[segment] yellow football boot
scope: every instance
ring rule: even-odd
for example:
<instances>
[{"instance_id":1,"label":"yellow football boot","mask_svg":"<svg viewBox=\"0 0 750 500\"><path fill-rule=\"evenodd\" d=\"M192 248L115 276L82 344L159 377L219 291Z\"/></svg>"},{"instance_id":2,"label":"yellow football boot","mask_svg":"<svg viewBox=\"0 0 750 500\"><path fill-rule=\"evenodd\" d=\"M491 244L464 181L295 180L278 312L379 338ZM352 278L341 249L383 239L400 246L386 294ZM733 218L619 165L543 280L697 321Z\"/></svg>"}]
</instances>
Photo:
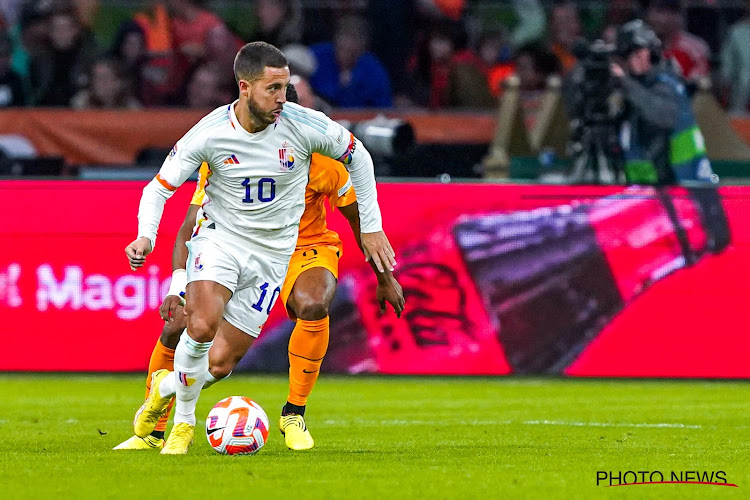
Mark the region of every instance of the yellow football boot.
<instances>
[{"instance_id":1,"label":"yellow football boot","mask_svg":"<svg viewBox=\"0 0 750 500\"><path fill-rule=\"evenodd\" d=\"M279 427L281 432L284 436L286 445L289 449L298 451L311 449L314 445L314 441L305 424L303 416L296 414L289 414L280 416Z\"/></svg>"},{"instance_id":2,"label":"yellow football boot","mask_svg":"<svg viewBox=\"0 0 750 500\"><path fill-rule=\"evenodd\" d=\"M138 437L144 438L150 435L155 428L159 420L165 413L172 397L161 397L159 391L159 386L161 382L170 372L165 369L161 369L154 372L151 377L151 390L146 400L136 413L133 424L134 426L134 434Z\"/></svg>"},{"instance_id":3,"label":"yellow football boot","mask_svg":"<svg viewBox=\"0 0 750 500\"><path fill-rule=\"evenodd\" d=\"M144 437L133 436L112 449L115 450L145 450L162 449L165 443L164 439L157 438L151 435Z\"/></svg>"},{"instance_id":4,"label":"yellow football boot","mask_svg":"<svg viewBox=\"0 0 750 500\"><path fill-rule=\"evenodd\" d=\"M176 423L170 433L164 447L161 452L161 454L174 455L180 455L187 454L189 448L193 441L194 435L194 426L187 423Z\"/></svg>"}]
</instances>

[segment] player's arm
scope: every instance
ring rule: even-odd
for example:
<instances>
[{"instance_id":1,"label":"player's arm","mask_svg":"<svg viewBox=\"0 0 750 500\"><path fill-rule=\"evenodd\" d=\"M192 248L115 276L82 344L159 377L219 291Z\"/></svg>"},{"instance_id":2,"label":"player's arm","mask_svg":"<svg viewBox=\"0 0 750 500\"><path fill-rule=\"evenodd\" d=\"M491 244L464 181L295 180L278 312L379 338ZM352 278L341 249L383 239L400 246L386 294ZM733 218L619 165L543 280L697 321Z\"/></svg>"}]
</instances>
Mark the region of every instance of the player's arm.
<instances>
[{"instance_id":1,"label":"player's arm","mask_svg":"<svg viewBox=\"0 0 750 500\"><path fill-rule=\"evenodd\" d=\"M185 306L184 294L186 286L186 264L188 257L188 251L186 242L190 240L200 206L199 205L191 204L184 220L178 232L176 240L173 248L172 261L173 272L169 290L159 309L161 318L165 321L173 321L178 306Z\"/></svg>"},{"instance_id":2,"label":"player's arm","mask_svg":"<svg viewBox=\"0 0 750 500\"><path fill-rule=\"evenodd\" d=\"M178 187L184 183L201 164L203 160L204 141L199 138L193 138L189 142L182 138L165 160L157 176L145 187L139 204L138 221L138 237L125 248L126 253L132 270L143 267L146 257L154 248L158 228L166 201L171 197Z\"/></svg>"},{"instance_id":3,"label":"player's arm","mask_svg":"<svg viewBox=\"0 0 750 500\"><path fill-rule=\"evenodd\" d=\"M377 277L378 284L376 292L376 296L379 303L381 312L385 312L386 308L385 303L390 303L399 318L401 313L404 309L405 301L402 288L390 270L380 271L371 258L370 264ZM358 245L362 250L360 220L358 204L356 201L348 205L338 207L342 214L348 221Z\"/></svg>"},{"instance_id":4,"label":"player's arm","mask_svg":"<svg viewBox=\"0 0 750 500\"><path fill-rule=\"evenodd\" d=\"M377 193L374 172L374 166L371 156L364 146L347 130L321 113L308 110L308 112L314 113L313 117L325 123L326 128L325 132L313 146L313 150L343 163L347 168L350 174L352 183L358 199L358 207L361 224L361 246L367 261L373 261L377 269L382 272L387 269L391 272L396 264L394 251L382 229L382 219L377 200Z\"/></svg>"}]
</instances>

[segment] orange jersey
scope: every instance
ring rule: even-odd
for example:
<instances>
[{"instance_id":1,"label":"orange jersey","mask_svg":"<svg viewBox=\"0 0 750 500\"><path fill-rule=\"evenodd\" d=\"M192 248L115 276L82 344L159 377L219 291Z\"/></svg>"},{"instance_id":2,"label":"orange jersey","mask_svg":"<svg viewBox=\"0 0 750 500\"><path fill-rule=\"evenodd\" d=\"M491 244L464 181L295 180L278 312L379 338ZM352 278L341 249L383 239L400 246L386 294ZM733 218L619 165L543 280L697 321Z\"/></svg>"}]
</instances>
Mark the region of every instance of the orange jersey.
<instances>
[{"instance_id":1,"label":"orange jersey","mask_svg":"<svg viewBox=\"0 0 750 500\"><path fill-rule=\"evenodd\" d=\"M342 163L324 156L314 153L311 159L309 178L305 194L305 209L300 221L299 232L296 248L298 249L315 245L332 245L341 247L339 236L336 232L328 229L326 218L327 213L326 204L326 197L330 201L331 207L339 207L346 206L356 201L356 198L348 172Z\"/></svg>"},{"instance_id":2,"label":"orange jersey","mask_svg":"<svg viewBox=\"0 0 750 500\"><path fill-rule=\"evenodd\" d=\"M314 153L311 159L309 178L305 194L305 209L300 221L298 238L296 249L317 245L333 245L340 248L341 244L338 234L327 227L326 214L326 198L329 199L332 207L346 206L357 201L348 172L342 163L324 156ZM203 163L200 168L196 190L191 201L192 205L202 205L205 195L205 188L211 173L207 163Z\"/></svg>"},{"instance_id":3,"label":"orange jersey","mask_svg":"<svg viewBox=\"0 0 750 500\"><path fill-rule=\"evenodd\" d=\"M203 162L199 170L199 177L197 183L196 189L191 200L191 205L195 205L202 206L205 195L205 188L207 184L208 179L211 173L207 163Z\"/></svg>"}]
</instances>

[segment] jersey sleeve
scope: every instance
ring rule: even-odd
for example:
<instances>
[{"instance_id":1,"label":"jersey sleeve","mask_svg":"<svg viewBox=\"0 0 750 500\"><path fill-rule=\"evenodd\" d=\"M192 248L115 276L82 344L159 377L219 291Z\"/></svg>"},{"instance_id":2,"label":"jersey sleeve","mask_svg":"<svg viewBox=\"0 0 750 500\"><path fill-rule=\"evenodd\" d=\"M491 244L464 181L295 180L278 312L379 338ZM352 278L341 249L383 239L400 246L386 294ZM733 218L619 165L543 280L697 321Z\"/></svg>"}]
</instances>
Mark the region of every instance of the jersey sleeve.
<instances>
[{"instance_id":1,"label":"jersey sleeve","mask_svg":"<svg viewBox=\"0 0 750 500\"><path fill-rule=\"evenodd\" d=\"M144 188L139 206L138 219L138 237L145 237L149 239L153 250L155 246L156 236L166 200L170 198L179 186L183 184L202 163L208 159L206 152L206 138L200 136L200 122L181 139L177 143L169 153L156 177Z\"/></svg>"},{"instance_id":2,"label":"jersey sleeve","mask_svg":"<svg viewBox=\"0 0 750 500\"><path fill-rule=\"evenodd\" d=\"M332 205L338 207L347 206L357 201L357 198L348 172L341 163L338 162L337 171L338 171L337 182L334 189L329 197Z\"/></svg>"},{"instance_id":3,"label":"jersey sleeve","mask_svg":"<svg viewBox=\"0 0 750 500\"><path fill-rule=\"evenodd\" d=\"M205 188L207 184L208 178L211 173L207 162L202 162L199 172L199 177L197 182L196 189L191 200L191 205L202 206L205 196Z\"/></svg>"},{"instance_id":4,"label":"jersey sleeve","mask_svg":"<svg viewBox=\"0 0 750 500\"><path fill-rule=\"evenodd\" d=\"M362 233L372 233L382 231L382 218L378 204L373 161L368 151L347 129L333 121L324 114L316 111L304 109L309 113L309 120L315 124L322 123L322 133L314 133L310 135L311 150L343 163L350 175L351 181L358 200Z\"/></svg>"},{"instance_id":5,"label":"jersey sleeve","mask_svg":"<svg viewBox=\"0 0 750 500\"><path fill-rule=\"evenodd\" d=\"M356 201L356 197L348 171L344 167L340 162L313 152L311 160L310 173L308 188L327 197L332 207L337 207L346 206Z\"/></svg>"}]
</instances>

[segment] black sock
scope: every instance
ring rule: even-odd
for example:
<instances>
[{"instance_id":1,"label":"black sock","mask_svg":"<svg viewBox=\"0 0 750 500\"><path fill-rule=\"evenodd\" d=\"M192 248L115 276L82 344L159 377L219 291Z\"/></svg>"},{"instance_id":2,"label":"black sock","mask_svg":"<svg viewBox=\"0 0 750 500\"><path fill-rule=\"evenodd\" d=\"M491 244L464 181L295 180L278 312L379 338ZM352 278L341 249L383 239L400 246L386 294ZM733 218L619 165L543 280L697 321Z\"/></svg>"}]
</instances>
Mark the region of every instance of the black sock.
<instances>
[{"instance_id":1,"label":"black sock","mask_svg":"<svg viewBox=\"0 0 750 500\"><path fill-rule=\"evenodd\" d=\"M287 402L282 409L282 416L290 414L296 414L304 416L306 406L298 406Z\"/></svg>"},{"instance_id":2,"label":"black sock","mask_svg":"<svg viewBox=\"0 0 750 500\"><path fill-rule=\"evenodd\" d=\"M164 439L165 431L158 431L154 430L156 431L152 431L151 436L152 436L158 439Z\"/></svg>"}]
</instances>

